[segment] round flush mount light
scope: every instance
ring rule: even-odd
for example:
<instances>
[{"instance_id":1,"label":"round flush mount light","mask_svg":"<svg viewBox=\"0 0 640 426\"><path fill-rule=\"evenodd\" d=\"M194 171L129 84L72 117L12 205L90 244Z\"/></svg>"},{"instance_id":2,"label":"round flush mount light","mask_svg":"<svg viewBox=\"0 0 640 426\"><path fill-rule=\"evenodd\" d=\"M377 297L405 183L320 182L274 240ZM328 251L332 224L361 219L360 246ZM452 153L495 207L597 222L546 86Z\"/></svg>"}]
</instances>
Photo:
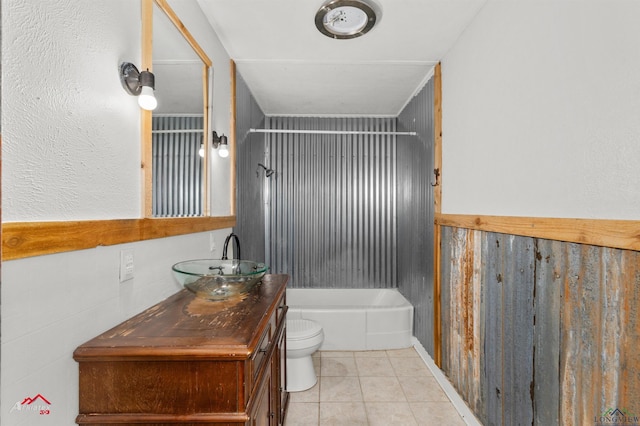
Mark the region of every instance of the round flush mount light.
<instances>
[{"instance_id":1,"label":"round flush mount light","mask_svg":"<svg viewBox=\"0 0 640 426\"><path fill-rule=\"evenodd\" d=\"M316 26L321 33L329 37L336 39L349 39L358 37L366 33L372 29L378 18L373 3L362 0L330 0L321 7L316 14L315 19Z\"/></svg>"}]
</instances>

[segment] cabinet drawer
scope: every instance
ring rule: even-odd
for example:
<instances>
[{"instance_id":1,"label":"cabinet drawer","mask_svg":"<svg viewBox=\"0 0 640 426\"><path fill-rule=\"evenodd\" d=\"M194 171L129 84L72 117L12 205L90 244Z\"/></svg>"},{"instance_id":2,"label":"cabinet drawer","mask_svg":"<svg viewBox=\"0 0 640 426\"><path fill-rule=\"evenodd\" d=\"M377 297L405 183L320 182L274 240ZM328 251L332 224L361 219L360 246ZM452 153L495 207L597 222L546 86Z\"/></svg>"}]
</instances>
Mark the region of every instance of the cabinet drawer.
<instances>
[{"instance_id":1,"label":"cabinet drawer","mask_svg":"<svg viewBox=\"0 0 640 426\"><path fill-rule=\"evenodd\" d=\"M276 321L274 313L271 317L256 348L256 349L251 358L251 370L254 383L255 383L259 372L266 360L266 357L269 351L273 335L275 331L275 323Z\"/></svg>"}]
</instances>

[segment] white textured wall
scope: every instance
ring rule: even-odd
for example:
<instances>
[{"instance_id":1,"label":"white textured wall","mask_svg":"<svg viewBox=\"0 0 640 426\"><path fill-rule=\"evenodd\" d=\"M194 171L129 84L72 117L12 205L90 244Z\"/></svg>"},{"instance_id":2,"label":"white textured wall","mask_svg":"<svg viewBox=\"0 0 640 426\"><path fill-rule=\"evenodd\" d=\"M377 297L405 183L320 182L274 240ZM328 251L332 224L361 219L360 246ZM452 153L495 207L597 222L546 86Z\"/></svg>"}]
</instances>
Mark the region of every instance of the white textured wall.
<instances>
[{"instance_id":1,"label":"white textured wall","mask_svg":"<svg viewBox=\"0 0 640 426\"><path fill-rule=\"evenodd\" d=\"M638 219L640 211L640 82L640 24L640 1L496 1L490 0L443 60L443 194L442 209L444 213L485 214L524 216Z\"/></svg>"},{"instance_id":2,"label":"white textured wall","mask_svg":"<svg viewBox=\"0 0 640 426\"><path fill-rule=\"evenodd\" d=\"M124 60L140 63L140 10L126 1L100 1L88 3L70 0L52 2L8 0L3 2L2 126L3 130L3 188L2 199L3 221L127 218L138 217L140 212L140 160L139 111L134 98L126 94L121 87L118 74L118 64ZM117 22L118 32L112 27Z\"/></svg>"},{"instance_id":3,"label":"white textured wall","mask_svg":"<svg viewBox=\"0 0 640 426\"><path fill-rule=\"evenodd\" d=\"M37 0L2 0L2 137L2 213L4 221L29 221L140 218L140 149L139 110L135 99L123 91L118 76L118 64L124 60L140 63L140 2L131 0L59 0L54 2ZM211 232L217 249L209 252L210 232L6 262L2 263L1 360L1 390L0 423L4 425L73 425L78 411L78 368L71 353L80 344L179 290L170 272L170 266L180 260L202 257L219 257L223 241L229 230ZM208 37L202 44L216 65L222 64L216 71L215 118L228 134L229 112L229 58L210 28L192 28L195 37ZM51 414L41 417L37 413L10 411L15 403L42 393L51 403ZM134 254L135 278L119 283L119 257L121 249L132 249ZM214 171L214 178L228 182L228 165ZM179 7L185 14L196 5L195 1L182 0ZM218 210L229 212L228 193ZM187 26L196 24L184 17Z\"/></svg>"}]
</instances>

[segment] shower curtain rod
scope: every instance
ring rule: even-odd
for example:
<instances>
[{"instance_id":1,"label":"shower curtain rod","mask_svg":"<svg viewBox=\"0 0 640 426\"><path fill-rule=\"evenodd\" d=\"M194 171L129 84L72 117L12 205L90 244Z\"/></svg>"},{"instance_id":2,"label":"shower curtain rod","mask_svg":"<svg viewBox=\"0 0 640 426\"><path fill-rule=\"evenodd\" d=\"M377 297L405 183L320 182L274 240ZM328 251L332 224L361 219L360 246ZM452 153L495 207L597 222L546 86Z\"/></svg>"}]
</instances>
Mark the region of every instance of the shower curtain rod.
<instances>
[{"instance_id":1,"label":"shower curtain rod","mask_svg":"<svg viewBox=\"0 0 640 426\"><path fill-rule=\"evenodd\" d=\"M337 131L329 130L302 130L280 129L258 129L250 128L249 133L274 133L297 134L323 134L346 135L386 135L409 136L416 136L418 132L408 132L386 131L343 131L335 130Z\"/></svg>"},{"instance_id":2,"label":"shower curtain rod","mask_svg":"<svg viewBox=\"0 0 640 426\"><path fill-rule=\"evenodd\" d=\"M178 130L152 130L153 135L154 134L169 134L188 133L203 133L203 129L180 129Z\"/></svg>"}]
</instances>

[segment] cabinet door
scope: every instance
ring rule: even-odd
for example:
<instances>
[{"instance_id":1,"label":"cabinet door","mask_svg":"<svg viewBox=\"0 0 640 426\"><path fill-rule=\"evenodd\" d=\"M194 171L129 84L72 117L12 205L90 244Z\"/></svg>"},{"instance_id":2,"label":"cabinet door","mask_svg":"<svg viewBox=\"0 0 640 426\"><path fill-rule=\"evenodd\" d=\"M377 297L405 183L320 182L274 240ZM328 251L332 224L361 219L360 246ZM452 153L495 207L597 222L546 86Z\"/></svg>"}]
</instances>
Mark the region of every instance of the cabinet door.
<instances>
[{"instance_id":1,"label":"cabinet door","mask_svg":"<svg viewBox=\"0 0 640 426\"><path fill-rule=\"evenodd\" d=\"M289 393L285 390L286 384L286 329L283 328L283 330L278 338L274 352L273 366L274 366L273 374L274 390L274 405L275 413L277 413L277 425L281 425L284 423L285 413L287 407L288 397Z\"/></svg>"},{"instance_id":2,"label":"cabinet door","mask_svg":"<svg viewBox=\"0 0 640 426\"><path fill-rule=\"evenodd\" d=\"M265 377L258 390L257 402L251 415L251 426L275 426L274 419L274 413L272 410L272 379L271 368L269 365L265 373Z\"/></svg>"}]
</instances>

